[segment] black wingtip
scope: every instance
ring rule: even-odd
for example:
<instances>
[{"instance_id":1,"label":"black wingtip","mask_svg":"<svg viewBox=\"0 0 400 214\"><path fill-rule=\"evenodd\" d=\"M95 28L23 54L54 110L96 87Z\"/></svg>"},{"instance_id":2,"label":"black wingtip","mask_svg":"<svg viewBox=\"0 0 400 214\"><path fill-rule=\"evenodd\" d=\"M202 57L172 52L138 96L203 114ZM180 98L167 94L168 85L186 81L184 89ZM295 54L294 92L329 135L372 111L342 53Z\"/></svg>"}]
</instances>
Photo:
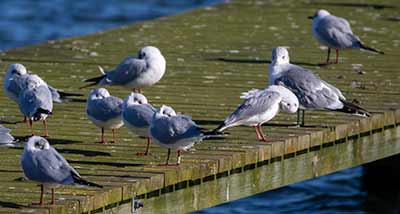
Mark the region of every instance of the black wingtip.
<instances>
[{"instance_id":1,"label":"black wingtip","mask_svg":"<svg viewBox=\"0 0 400 214\"><path fill-rule=\"evenodd\" d=\"M384 52L370 47L360 42L358 43L361 49L373 52L384 55Z\"/></svg>"},{"instance_id":2,"label":"black wingtip","mask_svg":"<svg viewBox=\"0 0 400 214\"><path fill-rule=\"evenodd\" d=\"M74 173L72 173L72 177L75 183L75 184L87 186L94 187L103 188L103 186L92 182L90 182L86 180L85 180L79 176Z\"/></svg>"},{"instance_id":3,"label":"black wingtip","mask_svg":"<svg viewBox=\"0 0 400 214\"><path fill-rule=\"evenodd\" d=\"M344 104L342 105L344 105L342 109L337 109L336 111L344 112L345 113L349 113L357 116L366 117L370 117L371 115L371 113L367 111L367 110L356 104L343 100L340 101Z\"/></svg>"},{"instance_id":4,"label":"black wingtip","mask_svg":"<svg viewBox=\"0 0 400 214\"><path fill-rule=\"evenodd\" d=\"M66 98L71 96L75 96L80 97L84 96L83 94L75 93L71 93L59 91L57 91L59 94L61 98Z\"/></svg>"}]
</instances>

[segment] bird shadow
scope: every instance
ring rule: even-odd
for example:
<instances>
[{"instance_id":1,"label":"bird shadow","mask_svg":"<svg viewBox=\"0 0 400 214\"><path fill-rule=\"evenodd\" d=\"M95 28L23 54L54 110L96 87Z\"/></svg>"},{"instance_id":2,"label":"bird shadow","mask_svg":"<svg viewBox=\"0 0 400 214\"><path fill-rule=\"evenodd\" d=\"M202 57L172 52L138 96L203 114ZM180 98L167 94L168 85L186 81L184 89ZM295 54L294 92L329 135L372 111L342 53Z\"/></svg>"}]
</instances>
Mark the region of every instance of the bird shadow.
<instances>
[{"instance_id":1,"label":"bird shadow","mask_svg":"<svg viewBox=\"0 0 400 214\"><path fill-rule=\"evenodd\" d=\"M325 2L323 3L314 3L312 4L319 5L333 6L346 7L353 7L364 8L368 8L377 10L388 9L388 8L393 9L398 7L392 5L378 4L359 3L338 2Z\"/></svg>"},{"instance_id":2,"label":"bird shadow","mask_svg":"<svg viewBox=\"0 0 400 214\"><path fill-rule=\"evenodd\" d=\"M130 163L112 162L106 162L88 161L80 161L68 160L69 163L78 164L98 165L103 165L115 167L132 167L141 166L145 166L145 164Z\"/></svg>"},{"instance_id":3,"label":"bird shadow","mask_svg":"<svg viewBox=\"0 0 400 214\"><path fill-rule=\"evenodd\" d=\"M82 141L69 140L65 139L50 138L46 138L49 142L51 145L55 145L59 144L64 145L72 144L82 142ZM30 137L33 137L30 135L25 135L23 136L14 136L15 140L17 143L22 142L27 142Z\"/></svg>"},{"instance_id":4,"label":"bird shadow","mask_svg":"<svg viewBox=\"0 0 400 214\"><path fill-rule=\"evenodd\" d=\"M111 154L107 152L93 151L86 150L70 149L58 149L56 150L60 153L71 154L83 155L88 157L105 156L111 156Z\"/></svg>"},{"instance_id":5,"label":"bird shadow","mask_svg":"<svg viewBox=\"0 0 400 214\"><path fill-rule=\"evenodd\" d=\"M87 101L87 99L72 98L70 98L69 101L70 102L82 103L86 103Z\"/></svg>"},{"instance_id":6,"label":"bird shadow","mask_svg":"<svg viewBox=\"0 0 400 214\"><path fill-rule=\"evenodd\" d=\"M20 123L24 123L22 120L18 121L12 121L0 120L0 124L15 125Z\"/></svg>"},{"instance_id":7,"label":"bird shadow","mask_svg":"<svg viewBox=\"0 0 400 214\"><path fill-rule=\"evenodd\" d=\"M21 209L26 207L28 206L18 204L11 202L0 201L0 207L9 208Z\"/></svg>"},{"instance_id":8,"label":"bird shadow","mask_svg":"<svg viewBox=\"0 0 400 214\"><path fill-rule=\"evenodd\" d=\"M271 62L271 60L265 60L247 59L229 58L209 58L208 61L219 61L235 63L239 63L258 64L270 64ZM291 61L292 64L307 66L325 66L325 64L321 63L311 63L305 62Z\"/></svg>"}]
</instances>

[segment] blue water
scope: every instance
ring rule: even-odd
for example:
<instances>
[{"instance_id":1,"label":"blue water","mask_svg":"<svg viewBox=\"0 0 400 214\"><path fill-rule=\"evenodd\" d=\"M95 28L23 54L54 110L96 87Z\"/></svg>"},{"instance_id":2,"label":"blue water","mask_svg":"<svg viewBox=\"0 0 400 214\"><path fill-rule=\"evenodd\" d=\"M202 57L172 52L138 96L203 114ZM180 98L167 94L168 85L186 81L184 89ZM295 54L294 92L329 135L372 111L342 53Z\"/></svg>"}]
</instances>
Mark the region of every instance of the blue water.
<instances>
[{"instance_id":1,"label":"blue water","mask_svg":"<svg viewBox=\"0 0 400 214\"><path fill-rule=\"evenodd\" d=\"M21 46L72 36L85 34L134 22L173 14L198 7L222 2L222 0L155 0L139 1L121 0L117 1L103 0L70 1L65 0L1 0L0 5L0 51ZM199 213L308 213L400 213L400 181L398 169L376 172L378 167L361 166L285 187L227 203L200 211ZM396 172L393 176L392 172Z\"/></svg>"}]
</instances>

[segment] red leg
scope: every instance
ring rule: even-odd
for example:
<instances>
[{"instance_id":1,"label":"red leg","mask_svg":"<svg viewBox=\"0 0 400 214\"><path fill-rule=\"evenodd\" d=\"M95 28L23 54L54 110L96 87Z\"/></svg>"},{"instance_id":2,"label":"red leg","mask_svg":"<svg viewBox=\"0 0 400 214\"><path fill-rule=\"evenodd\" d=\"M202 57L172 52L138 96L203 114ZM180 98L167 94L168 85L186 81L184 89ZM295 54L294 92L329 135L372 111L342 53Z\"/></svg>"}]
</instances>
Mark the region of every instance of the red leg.
<instances>
[{"instance_id":1,"label":"red leg","mask_svg":"<svg viewBox=\"0 0 400 214\"><path fill-rule=\"evenodd\" d=\"M178 150L177 153L177 161L176 165L180 165L181 159L181 150Z\"/></svg>"},{"instance_id":2,"label":"red leg","mask_svg":"<svg viewBox=\"0 0 400 214\"><path fill-rule=\"evenodd\" d=\"M257 127L258 126L252 126L254 127L256 132L256 136L257 140L260 140L261 138L259 131Z\"/></svg>"},{"instance_id":3,"label":"red leg","mask_svg":"<svg viewBox=\"0 0 400 214\"><path fill-rule=\"evenodd\" d=\"M32 205L37 205L42 206L45 204L43 202L44 188L43 184L40 185L41 189L40 198L40 202L37 203L33 202L32 201Z\"/></svg>"},{"instance_id":4,"label":"red leg","mask_svg":"<svg viewBox=\"0 0 400 214\"><path fill-rule=\"evenodd\" d=\"M112 139L111 143L115 143L116 142L115 129L112 129L112 135L113 141Z\"/></svg>"},{"instance_id":5,"label":"red leg","mask_svg":"<svg viewBox=\"0 0 400 214\"><path fill-rule=\"evenodd\" d=\"M335 64L338 64L339 53L339 49L336 49L336 59Z\"/></svg>"},{"instance_id":6,"label":"red leg","mask_svg":"<svg viewBox=\"0 0 400 214\"><path fill-rule=\"evenodd\" d=\"M48 137L49 136L47 126L46 120L44 118L43 123L45 131L45 137Z\"/></svg>"},{"instance_id":7,"label":"red leg","mask_svg":"<svg viewBox=\"0 0 400 214\"><path fill-rule=\"evenodd\" d=\"M267 138L266 137L263 133L262 128L261 130L261 125L258 125L258 129L261 137L260 141L266 142L271 141Z\"/></svg>"},{"instance_id":8,"label":"red leg","mask_svg":"<svg viewBox=\"0 0 400 214\"><path fill-rule=\"evenodd\" d=\"M104 128L102 128L101 131L101 142L102 144L106 144L106 141L104 135Z\"/></svg>"},{"instance_id":9,"label":"red leg","mask_svg":"<svg viewBox=\"0 0 400 214\"><path fill-rule=\"evenodd\" d=\"M146 150L143 154L143 152L139 152L135 155L140 156L146 156L150 155L149 148L149 147L151 143L151 138L149 137L147 137L147 145Z\"/></svg>"},{"instance_id":10,"label":"red leg","mask_svg":"<svg viewBox=\"0 0 400 214\"><path fill-rule=\"evenodd\" d=\"M328 52L326 62L325 64L328 65L330 62L329 63L331 50L332 49L328 48Z\"/></svg>"},{"instance_id":11,"label":"red leg","mask_svg":"<svg viewBox=\"0 0 400 214\"><path fill-rule=\"evenodd\" d=\"M167 162L163 164L159 164L159 166L178 166L176 164L170 165L169 162L170 155L171 151L171 149L168 149L167 157L166 161Z\"/></svg>"},{"instance_id":12,"label":"red leg","mask_svg":"<svg viewBox=\"0 0 400 214\"><path fill-rule=\"evenodd\" d=\"M29 124L31 131L31 135L34 136L35 134L34 135L33 123L32 119L29 119Z\"/></svg>"},{"instance_id":13,"label":"red leg","mask_svg":"<svg viewBox=\"0 0 400 214\"><path fill-rule=\"evenodd\" d=\"M54 188L51 188L52 197L51 198L51 203L49 204L54 205L55 203L55 199L54 192Z\"/></svg>"},{"instance_id":14,"label":"red leg","mask_svg":"<svg viewBox=\"0 0 400 214\"><path fill-rule=\"evenodd\" d=\"M27 120L27 116L24 116L23 123L27 123L28 121Z\"/></svg>"}]
</instances>

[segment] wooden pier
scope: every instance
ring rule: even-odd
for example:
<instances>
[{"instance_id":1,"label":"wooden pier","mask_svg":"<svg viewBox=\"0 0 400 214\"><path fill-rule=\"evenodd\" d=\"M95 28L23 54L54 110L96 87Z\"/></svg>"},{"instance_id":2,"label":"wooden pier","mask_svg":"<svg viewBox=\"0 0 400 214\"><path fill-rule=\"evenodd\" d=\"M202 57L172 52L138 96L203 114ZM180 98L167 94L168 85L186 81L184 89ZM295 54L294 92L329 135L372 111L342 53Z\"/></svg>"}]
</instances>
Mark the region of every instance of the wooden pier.
<instances>
[{"instance_id":1,"label":"wooden pier","mask_svg":"<svg viewBox=\"0 0 400 214\"><path fill-rule=\"evenodd\" d=\"M43 44L19 48L0 53L2 77L10 63L22 63L31 71L41 76L51 85L69 92L80 92L87 95L91 89L77 90L84 83L80 80L98 75L97 64L110 70L127 55L136 55L138 49L147 45L158 46L167 60L167 72L163 79L153 87L143 90L146 97L157 107L163 104L171 105L177 111L191 115L198 124L209 129L215 128L241 102L239 94L252 88L263 88L267 85L268 71L272 47L288 45L291 61L315 71L320 77L338 87L348 99L357 102L373 113L372 117L364 118L328 111L306 111L306 127L294 128L297 116L282 113L263 127L264 131L273 141L269 143L257 142L253 128L237 127L229 130L230 135L221 140L209 140L195 146L193 150L184 152L181 167L156 166L165 160L167 150L152 144L150 157L140 157L135 154L145 149L146 141L130 134L125 128L119 129L117 143L104 145L100 144L100 130L87 119L85 113L85 100L54 105L54 114L48 120L50 142L84 178L103 185L104 189L64 186L56 190L57 205L41 207L29 205L39 198L39 188L35 183L21 179L20 157L23 147L21 142L15 147L0 147L0 213L81 213L108 212L130 204L132 198L141 199L145 206L139 212L188 212L214 205L232 199L271 189L400 153L400 84L399 21L394 18L399 13L400 3L394 0L377 1L368 5L359 0L351 4L335 4L328 1L264 1L238 0L177 15L134 24L85 36L53 41ZM353 50L341 51L340 64L323 67L316 66L326 58L326 50L322 50L311 34L311 21L307 19L318 8L324 8L336 15L350 19L353 30L365 43L384 51L386 55L379 55ZM23 138L30 134L27 124L18 122L23 119L16 104L0 92L0 120L17 138ZM125 98L130 92L118 87L108 87L112 95ZM226 198L226 189L218 187L218 179L236 186ZM256 188L240 194L240 188L246 189L249 181L254 183ZM204 195L200 199L192 195L196 192ZM37 133L44 132L38 123ZM243 181L234 183L235 179Z\"/></svg>"}]
</instances>

